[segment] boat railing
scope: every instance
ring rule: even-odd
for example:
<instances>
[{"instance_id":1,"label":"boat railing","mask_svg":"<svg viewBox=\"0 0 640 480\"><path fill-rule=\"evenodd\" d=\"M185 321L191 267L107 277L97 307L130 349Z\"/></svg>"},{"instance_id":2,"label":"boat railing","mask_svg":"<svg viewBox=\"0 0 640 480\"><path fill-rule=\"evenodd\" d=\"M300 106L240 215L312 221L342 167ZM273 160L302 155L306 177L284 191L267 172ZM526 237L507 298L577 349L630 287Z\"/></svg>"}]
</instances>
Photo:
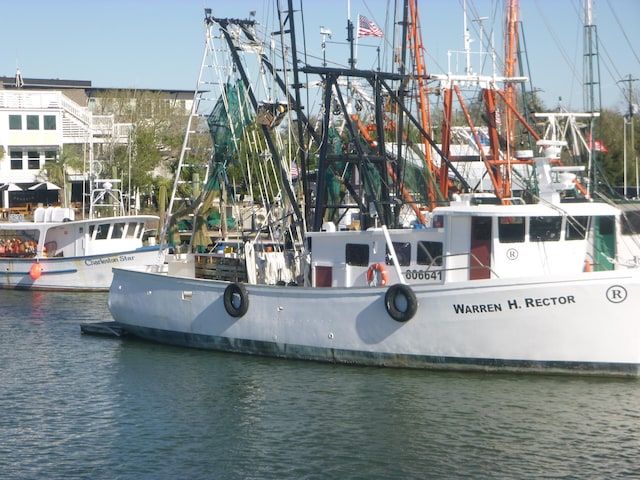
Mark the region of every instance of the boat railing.
<instances>
[{"instance_id":1,"label":"boat railing","mask_svg":"<svg viewBox=\"0 0 640 480\"><path fill-rule=\"evenodd\" d=\"M460 253L441 255L433 257L426 269L426 272L441 272L441 274L445 274L449 272L457 271L488 270L492 277L499 278L499 275L492 269L490 265L485 265L474 253L468 252L470 253ZM446 266L451 264L451 260L460 257L468 257L469 260L465 266ZM472 266L472 260L476 262Z\"/></svg>"}]
</instances>

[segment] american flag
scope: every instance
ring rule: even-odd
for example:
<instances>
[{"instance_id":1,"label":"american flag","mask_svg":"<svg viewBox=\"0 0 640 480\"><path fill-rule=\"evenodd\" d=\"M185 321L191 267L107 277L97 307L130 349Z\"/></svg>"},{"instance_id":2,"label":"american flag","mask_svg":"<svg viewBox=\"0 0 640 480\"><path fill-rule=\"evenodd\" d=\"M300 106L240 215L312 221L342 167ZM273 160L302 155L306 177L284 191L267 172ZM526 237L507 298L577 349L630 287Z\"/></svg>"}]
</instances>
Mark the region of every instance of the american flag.
<instances>
[{"instance_id":1,"label":"american flag","mask_svg":"<svg viewBox=\"0 0 640 480\"><path fill-rule=\"evenodd\" d=\"M358 20L357 38L368 36L373 36L383 38L383 32L379 29L375 23L369 20L363 15L359 15Z\"/></svg>"},{"instance_id":2,"label":"american flag","mask_svg":"<svg viewBox=\"0 0 640 480\"><path fill-rule=\"evenodd\" d=\"M294 161L291 162L290 171L290 176L293 178L295 178L299 176L299 171L297 163Z\"/></svg>"}]
</instances>

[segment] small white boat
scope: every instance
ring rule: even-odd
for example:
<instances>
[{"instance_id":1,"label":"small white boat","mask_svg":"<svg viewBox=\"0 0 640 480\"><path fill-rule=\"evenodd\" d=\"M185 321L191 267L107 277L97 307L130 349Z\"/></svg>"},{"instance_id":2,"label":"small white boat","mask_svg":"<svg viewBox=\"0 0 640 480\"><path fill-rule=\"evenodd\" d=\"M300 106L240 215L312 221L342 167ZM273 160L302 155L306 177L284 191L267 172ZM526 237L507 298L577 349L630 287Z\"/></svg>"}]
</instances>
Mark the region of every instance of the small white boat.
<instances>
[{"instance_id":1,"label":"small white boat","mask_svg":"<svg viewBox=\"0 0 640 480\"><path fill-rule=\"evenodd\" d=\"M150 246L143 239L148 225L159 221L159 217L150 215L124 215L119 200L115 203L108 199L119 198L119 191L112 187L113 183L105 181L103 186L94 190L92 197L103 203L98 206L92 202L89 219L75 220L74 209L58 207L37 207L33 213L33 221L25 221L24 215L10 215L0 223L0 288L14 289L93 291L107 291L112 280L112 266L137 266L162 261L162 252L152 239ZM96 217L93 209L105 207L116 216Z\"/></svg>"}]
</instances>

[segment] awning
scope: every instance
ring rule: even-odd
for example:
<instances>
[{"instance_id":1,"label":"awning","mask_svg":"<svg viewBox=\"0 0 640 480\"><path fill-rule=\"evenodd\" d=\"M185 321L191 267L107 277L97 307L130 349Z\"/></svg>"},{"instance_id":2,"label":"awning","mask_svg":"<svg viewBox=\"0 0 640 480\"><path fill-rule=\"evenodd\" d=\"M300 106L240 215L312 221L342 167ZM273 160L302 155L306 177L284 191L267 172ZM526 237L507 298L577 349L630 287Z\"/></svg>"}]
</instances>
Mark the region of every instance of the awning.
<instances>
[{"instance_id":1,"label":"awning","mask_svg":"<svg viewBox=\"0 0 640 480\"><path fill-rule=\"evenodd\" d=\"M62 189L58 186L50 182L42 182L37 184L36 184L28 188L28 190L41 190L39 189L48 190L58 190Z\"/></svg>"}]
</instances>

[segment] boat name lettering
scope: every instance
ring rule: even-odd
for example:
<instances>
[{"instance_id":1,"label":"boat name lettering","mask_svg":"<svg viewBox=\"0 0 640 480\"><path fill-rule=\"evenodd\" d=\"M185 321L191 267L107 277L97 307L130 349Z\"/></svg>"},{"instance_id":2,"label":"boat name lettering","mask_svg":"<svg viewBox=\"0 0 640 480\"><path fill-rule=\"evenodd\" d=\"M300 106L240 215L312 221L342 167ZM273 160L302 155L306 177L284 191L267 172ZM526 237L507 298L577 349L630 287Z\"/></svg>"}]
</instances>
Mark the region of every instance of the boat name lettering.
<instances>
[{"instance_id":1,"label":"boat name lettering","mask_svg":"<svg viewBox=\"0 0 640 480\"><path fill-rule=\"evenodd\" d=\"M100 258L94 259L89 259L85 260L85 265L90 266L94 266L120 262L133 261L136 257L132 255L121 255L117 257Z\"/></svg>"},{"instance_id":2,"label":"boat name lettering","mask_svg":"<svg viewBox=\"0 0 640 480\"><path fill-rule=\"evenodd\" d=\"M524 298L526 308L549 306L570 304L571 303L576 303L574 295L569 295L567 296L552 297L534 298Z\"/></svg>"},{"instance_id":3,"label":"boat name lettering","mask_svg":"<svg viewBox=\"0 0 640 480\"><path fill-rule=\"evenodd\" d=\"M454 304L453 306L456 314L460 314L477 313L486 313L497 312L502 311L502 304L474 304L470 305L462 304Z\"/></svg>"},{"instance_id":4,"label":"boat name lettering","mask_svg":"<svg viewBox=\"0 0 640 480\"><path fill-rule=\"evenodd\" d=\"M514 310L524 308L534 308L573 304L577 303L573 295L565 295L567 296L547 297L542 297L536 298L526 297L522 300L512 299L507 301L506 304L509 310ZM459 304L452 304L456 314L488 313L499 312L503 311L503 306L501 303L489 304Z\"/></svg>"},{"instance_id":5,"label":"boat name lettering","mask_svg":"<svg viewBox=\"0 0 640 480\"><path fill-rule=\"evenodd\" d=\"M439 270L406 270L405 275L406 280L442 280L442 272Z\"/></svg>"}]
</instances>

